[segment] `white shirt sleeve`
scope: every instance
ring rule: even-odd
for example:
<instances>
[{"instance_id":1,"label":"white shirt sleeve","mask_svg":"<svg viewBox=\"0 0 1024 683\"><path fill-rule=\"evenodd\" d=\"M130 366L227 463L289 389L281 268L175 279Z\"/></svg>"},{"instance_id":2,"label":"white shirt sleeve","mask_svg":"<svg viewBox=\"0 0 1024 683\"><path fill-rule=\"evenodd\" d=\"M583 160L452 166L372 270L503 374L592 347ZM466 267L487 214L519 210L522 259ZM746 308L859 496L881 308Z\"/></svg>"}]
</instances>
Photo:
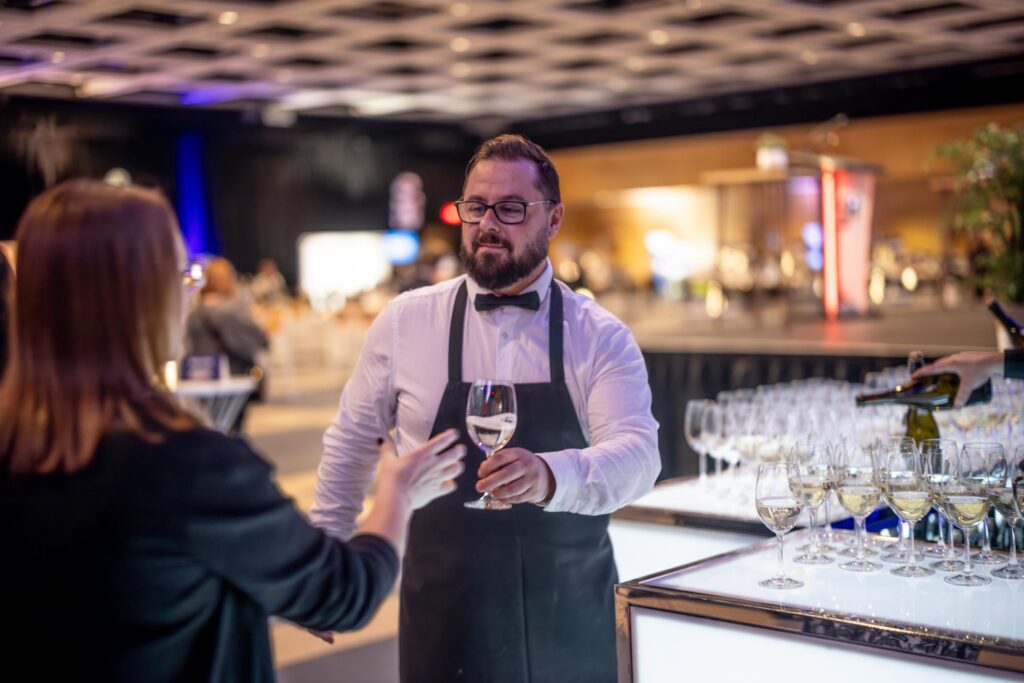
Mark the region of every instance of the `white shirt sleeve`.
<instances>
[{"instance_id":1,"label":"white shirt sleeve","mask_svg":"<svg viewBox=\"0 0 1024 683\"><path fill-rule=\"evenodd\" d=\"M389 304L377 317L371 326L355 369L342 394L338 412L323 437L323 454L319 465L313 507L310 514L312 522L331 536L345 540L352 536L365 497L374 476L379 457L378 439L386 436L394 425L396 408L392 359L393 358L395 308Z\"/></svg>"},{"instance_id":2,"label":"white shirt sleeve","mask_svg":"<svg viewBox=\"0 0 1024 683\"><path fill-rule=\"evenodd\" d=\"M651 413L651 397L645 364L639 348L628 329L620 323L594 342L593 370L587 390L586 403L591 445L585 448L538 454L551 468L556 484L555 493L546 507L547 511L596 515L609 513L636 500L651 490L661 469L657 438L657 424Z\"/></svg>"}]
</instances>

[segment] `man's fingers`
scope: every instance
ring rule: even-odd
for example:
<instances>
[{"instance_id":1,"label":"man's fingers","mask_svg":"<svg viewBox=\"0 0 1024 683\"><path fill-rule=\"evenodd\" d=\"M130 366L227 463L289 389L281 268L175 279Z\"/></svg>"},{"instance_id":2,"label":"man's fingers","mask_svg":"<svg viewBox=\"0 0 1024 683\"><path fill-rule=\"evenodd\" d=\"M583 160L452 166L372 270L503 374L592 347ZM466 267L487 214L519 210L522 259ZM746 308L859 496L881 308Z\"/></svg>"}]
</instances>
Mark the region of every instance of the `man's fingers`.
<instances>
[{"instance_id":1,"label":"man's fingers","mask_svg":"<svg viewBox=\"0 0 1024 683\"><path fill-rule=\"evenodd\" d=\"M495 453L490 457L484 459L478 469L478 477L483 478L516 461L519 456L515 449L505 449Z\"/></svg>"},{"instance_id":2,"label":"man's fingers","mask_svg":"<svg viewBox=\"0 0 1024 683\"><path fill-rule=\"evenodd\" d=\"M479 492L492 491L498 487L505 485L522 477L525 473L525 468L519 463L514 463L507 466L487 477L480 479L477 483L476 487Z\"/></svg>"},{"instance_id":3,"label":"man's fingers","mask_svg":"<svg viewBox=\"0 0 1024 683\"><path fill-rule=\"evenodd\" d=\"M497 487L491 491L491 495L502 500L509 502L513 499L526 493L533 487L533 484L528 478L524 476L505 485Z\"/></svg>"},{"instance_id":4,"label":"man's fingers","mask_svg":"<svg viewBox=\"0 0 1024 683\"><path fill-rule=\"evenodd\" d=\"M390 437L379 440L379 453L382 458L386 457L391 458L397 457L396 447Z\"/></svg>"}]
</instances>

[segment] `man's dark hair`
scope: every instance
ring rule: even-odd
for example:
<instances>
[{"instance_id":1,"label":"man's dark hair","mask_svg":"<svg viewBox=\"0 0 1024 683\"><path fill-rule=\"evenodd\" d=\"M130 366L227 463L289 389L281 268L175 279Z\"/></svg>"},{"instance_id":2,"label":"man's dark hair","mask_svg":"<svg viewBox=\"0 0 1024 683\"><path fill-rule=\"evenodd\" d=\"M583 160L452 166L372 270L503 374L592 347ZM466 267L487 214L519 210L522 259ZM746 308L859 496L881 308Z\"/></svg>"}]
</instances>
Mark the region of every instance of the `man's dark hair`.
<instances>
[{"instance_id":1,"label":"man's dark hair","mask_svg":"<svg viewBox=\"0 0 1024 683\"><path fill-rule=\"evenodd\" d=\"M522 136L513 134L503 134L484 142L478 149L467 165L465 176L466 180L477 163L484 160L495 159L505 161L529 161L534 163L538 171L537 188L544 194L544 198L561 202L559 177L554 165L544 149L535 143Z\"/></svg>"}]
</instances>

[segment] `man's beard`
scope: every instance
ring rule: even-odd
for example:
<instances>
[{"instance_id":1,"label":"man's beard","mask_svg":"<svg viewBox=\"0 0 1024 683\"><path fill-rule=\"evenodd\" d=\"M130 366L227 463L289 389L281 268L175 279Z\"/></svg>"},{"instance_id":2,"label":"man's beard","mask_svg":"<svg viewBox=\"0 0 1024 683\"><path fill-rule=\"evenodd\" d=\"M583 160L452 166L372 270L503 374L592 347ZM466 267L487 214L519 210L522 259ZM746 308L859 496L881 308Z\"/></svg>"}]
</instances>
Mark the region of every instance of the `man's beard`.
<instances>
[{"instance_id":1,"label":"man's beard","mask_svg":"<svg viewBox=\"0 0 1024 683\"><path fill-rule=\"evenodd\" d=\"M460 240L460 259L469 276L483 288L493 291L504 289L530 275L547 256L549 245L549 239L546 231L541 230L533 241L527 244L522 253L517 255L513 253L511 243L498 235L491 233L480 233L472 246L472 252L468 251ZM486 251L480 254L479 247L482 243L503 246L507 251L507 255Z\"/></svg>"}]
</instances>

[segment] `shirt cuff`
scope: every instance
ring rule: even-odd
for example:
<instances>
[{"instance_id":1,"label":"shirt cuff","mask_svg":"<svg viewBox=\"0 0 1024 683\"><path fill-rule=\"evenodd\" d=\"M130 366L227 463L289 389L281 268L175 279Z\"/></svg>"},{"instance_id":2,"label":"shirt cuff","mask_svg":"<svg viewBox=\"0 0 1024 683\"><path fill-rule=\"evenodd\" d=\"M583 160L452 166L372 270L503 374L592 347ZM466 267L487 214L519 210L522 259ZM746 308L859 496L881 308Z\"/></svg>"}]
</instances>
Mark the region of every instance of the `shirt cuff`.
<instances>
[{"instance_id":1,"label":"shirt cuff","mask_svg":"<svg viewBox=\"0 0 1024 683\"><path fill-rule=\"evenodd\" d=\"M572 451L549 452L536 454L547 464L551 471L555 482L555 491L549 502L542 507L548 512L567 512L577 497L579 488L578 476L571 455Z\"/></svg>"}]
</instances>

